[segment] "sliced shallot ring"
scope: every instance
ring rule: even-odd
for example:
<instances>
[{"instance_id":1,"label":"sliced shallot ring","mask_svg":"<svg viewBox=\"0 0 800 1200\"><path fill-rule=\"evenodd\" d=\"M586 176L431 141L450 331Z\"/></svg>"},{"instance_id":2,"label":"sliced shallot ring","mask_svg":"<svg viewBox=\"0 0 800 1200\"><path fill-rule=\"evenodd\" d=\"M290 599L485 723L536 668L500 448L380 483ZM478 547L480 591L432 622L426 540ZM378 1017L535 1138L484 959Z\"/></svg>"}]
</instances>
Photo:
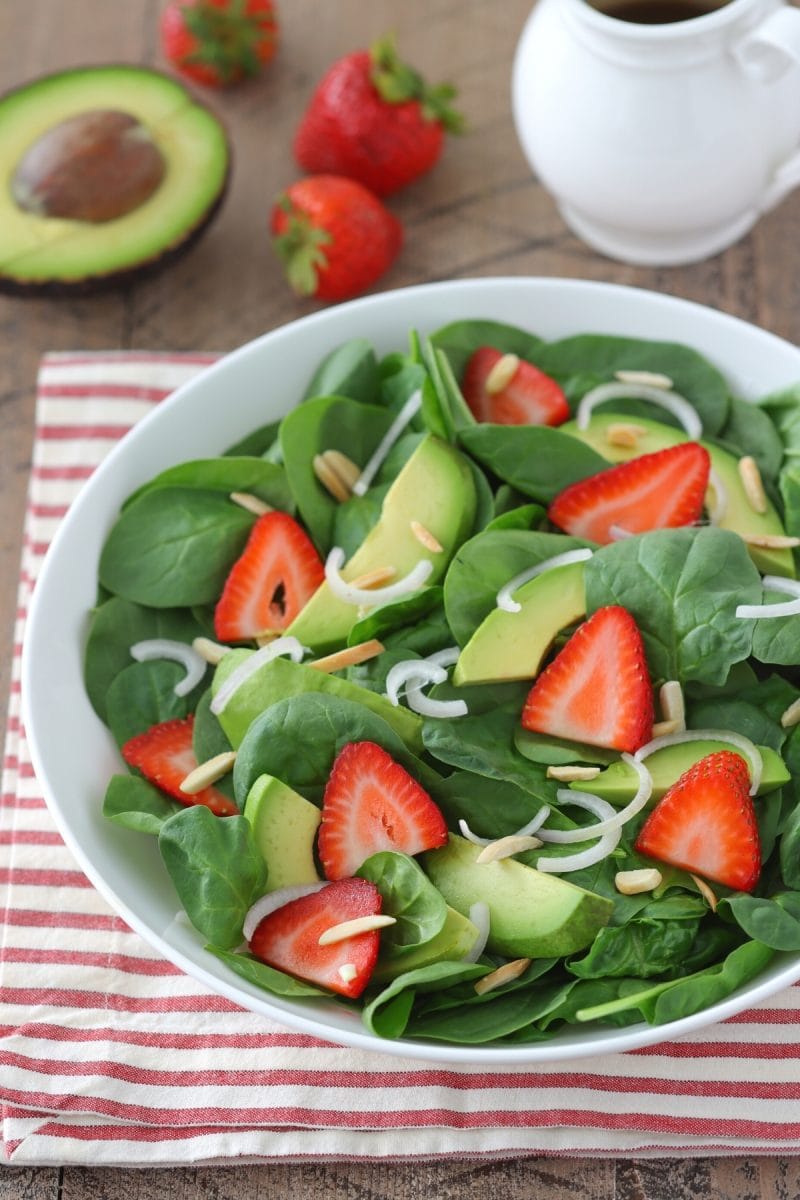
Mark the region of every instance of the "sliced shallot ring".
<instances>
[{"instance_id":1,"label":"sliced shallot ring","mask_svg":"<svg viewBox=\"0 0 800 1200\"><path fill-rule=\"evenodd\" d=\"M175 695L182 697L192 691L202 679L208 664L191 645L176 640L159 638L142 640L130 646L130 654L136 661L141 662L156 659L165 659L180 663L185 669L186 674L173 688Z\"/></svg>"},{"instance_id":2,"label":"sliced shallot ring","mask_svg":"<svg viewBox=\"0 0 800 1200\"><path fill-rule=\"evenodd\" d=\"M353 495L363 496L380 468L392 447L404 429L422 407L422 396L421 389L416 389L404 404L352 487Z\"/></svg>"},{"instance_id":3,"label":"sliced shallot ring","mask_svg":"<svg viewBox=\"0 0 800 1200\"><path fill-rule=\"evenodd\" d=\"M280 655L288 655L296 663L300 663L306 650L297 639L291 636L284 636L276 639L253 653L231 672L211 701L210 710L216 715L222 712L234 694L249 677L264 665Z\"/></svg>"},{"instance_id":4,"label":"sliced shallot ring","mask_svg":"<svg viewBox=\"0 0 800 1200\"><path fill-rule=\"evenodd\" d=\"M629 754L623 753L621 757L626 764L635 770L639 781L637 791L631 801L622 809L616 810L609 806L610 810L597 824L572 830L544 830L540 828L537 833L542 841L557 844L567 844L576 843L620 829L646 805L652 793L653 781L649 771L642 762L638 761ZM597 813L601 810L599 805L593 806L601 799L592 793L564 788L560 788L556 793L559 804L577 803ZM603 811L607 805L607 801L602 801Z\"/></svg>"},{"instance_id":5,"label":"sliced shallot ring","mask_svg":"<svg viewBox=\"0 0 800 1200\"><path fill-rule=\"evenodd\" d=\"M583 431L588 427L592 411L597 405L606 401L618 399L642 399L647 400L667 410L679 420L687 435L692 440L698 440L702 434L702 423L694 406L684 397L673 391L637 383L612 382L600 385L589 391L581 400L576 415L576 426Z\"/></svg>"},{"instance_id":6,"label":"sliced shallot ring","mask_svg":"<svg viewBox=\"0 0 800 1200\"><path fill-rule=\"evenodd\" d=\"M719 474L712 466L710 469L708 482L714 493L714 507L709 512L709 520L712 525L719 525L726 515L728 504L728 492Z\"/></svg>"},{"instance_id":7,"label":"sliced shallot ring","mask_svg":"<svg viewBox=\"0 0 800 1200\"><path fill-rule=\"evenodd\" d=\"M787 602L758 605L738 605L735 611L736 618L755 619L764 619L800 615L800 581L792 580L780 577L765 575L762 579L762 585L765 590L772 590L794 597Z\"/></svg>"},{"instance_id":8,"label":"sliced shallot ring","mask_svg":"<svg viewBox=\"0 0 800 1200\"><path fill-rule=\"evenodd\" d=\"M406 698L409 708L421 715L436 718L454 718L468 715L468 707L465 701L461 699L447 700L440 700L429 697L422 690L423 684L418 677L409 682L406 689Z\"/></svg>"},{"instance_id":9,"label":"sliced shallot ring","mask_svg":"<svg viewBox=\"0 0 800 1200\"><path fill-rule=\"evenodd\" d=\"M634 536L633 532L617 524L610 524L608 532L613 541L623 540Z\"/></svg>"},{"instance_id":10,"label":"sliced shallot ring","mask_svg":"<svg viewBox=\"0 0 800 1200\"><path fill-rule=\"evenodd\" d=\"M366 605L373 607L401 597L419 589L429 577L433 569L433 563L427 559L420 559L417 563L405 576L393 583L381 588L359 588L346 582L341 576L340 572L345 560L345 550L339 546L334 546L329 552L325 565L325 576L331 590L338 599L355 606Z\"/></svg>"},{"instance_id":11,"label":"sliced shallot ring","mask_svg":"<svg viewBox=\"0 0 800 1200\"><path fill-rule=\"evenodd\" d=\"M553 556L518 574L506 583L498 592L496 598L496 606L505 611L516 613L520 611L522 606L513 599L513 592L537 576L551 569L572 563L586 560L592 557L593 551L588 548L579 548Z\"/></svg>"},{"instance_id":12,"label":"sliced shallot ring","mask_svg":"<svg viewBox=\"0 0 800 1200\"><path fill-rule=\"evenodd\" d=\"M633 757L640 762L662 748L694 741L711 741L726 742L740 750L749 763L751 771L750 795L755 795L760 785L763 768L763 761L757 746L748 738L729 730L701 729L679 731L656 738L638 749Z\"/></svg>"},{"instance_id":13,"label":"sliced shallot ring","mask_svg":"<svg viewBox=\"0 0 800 1200\"><path fill-rule=\"evenodd\" d=\"M456 664L461 652L460 647L456 646L452 646L443 649L426 656L424 661L443 667L448 667Z\"/></svg>"},{"instance_id":14,"label":"sliced shallot ring","mask_svg":"<svg viewBox=\"0 0 800 1200\"><path fill-rule=\"evenodd\" d=\"M550 814L550 807L543 804L531 820L515 831L510 836L519 837L530 836L537 833ZM477 845L485 846L498 839L480 837L472 831L466 820L462 818L458 822L460 832L465 839Z\"/></svg>"},{"instance_id":15,"label":"sliced shallot ring","mask_svg":"<svg viewBox=\"0 0 800 1200\"><path fill-rule=\"evenodd\" d=\"M488 905L481 900L471 905L468 916L470 921L475 925L478 931L478 938L468 953L464 956L463 961L469 963L476 963L485 950L490 932L490 911Z\"/></svg>"},{"instance_id":16,"label":"sliced shallot ring","mask_svg":"<svg viewBox=\"0 0 800 1200\"><path fill-rule=\"evenodd\" d=\"M267 894L258 899L247 912L243 926L243 933L245 940L249 943L261 921L273 912L291 902L303 897L317 892L328 885L326 880L317 883L290 885Z\"/></svg>"},{"instance_id":17,"label":"sliced shallot ring","mask_svg":"<svg viewBox=\"0 0 800 1200\"><path fill-rule=\"evenodd\" d=\"M553 858L539 857L536 862L536 869L543 872L554 873L564 873L583 869L600 861L609 855L617 846L621 837L621 828L616 828L600 836L595 844L575 854ZM606 801L590 793L570 792L571 803L589 810L602 821L610 820L616 810ZM542 841L547 841L547 831L540 829L538 833ZM589 835L585 831L581 831L585 841Z\"/></svg>"},{"instance_id":18,"label":"sliced shallot ring","mask_svg":"<svg viewBox=\"0 0 800 1200\"><path fill-rule=\"evenodd\" d=\"M386 696L394 706L398 706L400 697L400 689L411 680L416 680L424 684L432 684L444 682L447 678L447 673L444 668L422 659L408 659L395 664L389 671L386 678Z\"/></svg>"},{"instance_id":19,"label":"sliced shallot ring","mask_svg":"<svg viewBox=\"0 0 800 1200\"><path fill-rule=\"evenodd\" d=\"M474 845L483 846L489 845L494 839L481 837L473 832L465 819L462 818L458 820L458 825L460 832L463 837Z\"/></svg>"}]
</instances>

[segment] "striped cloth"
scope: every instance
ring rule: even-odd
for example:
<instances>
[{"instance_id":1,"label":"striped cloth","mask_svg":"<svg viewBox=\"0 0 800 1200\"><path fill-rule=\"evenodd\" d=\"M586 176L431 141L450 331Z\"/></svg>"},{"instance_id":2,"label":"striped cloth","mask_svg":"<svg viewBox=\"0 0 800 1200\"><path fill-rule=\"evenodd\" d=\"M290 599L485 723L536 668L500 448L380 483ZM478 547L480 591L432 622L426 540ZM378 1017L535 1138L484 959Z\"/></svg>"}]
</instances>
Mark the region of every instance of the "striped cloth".
<instances>
[{"instance_id":1,"label":"striped cloth","mask_svg":"<svg viewBox=\"0 0 800 1200\"><path fill-rule=\"evenodd\" d=\"M212 994L159 957L109 909L75 865L55 829L32 771L19 716L19 653L30 591L55 528L84 480L121 435L175 387L212 360L214 356L139 354L49 355L41 367L33 470L25 539L0 811L0 901L5 913L0 964L0 1089L5 1157L14 1164L168 1165L246 1161L503 1157L531 1154L633 1156L793 1153L800 1148L800 989L793 987L756 1010L682 1040L622 1055L533 1068L448 1068L334 1046L263 1020Z\"/></svg>"}]
</instances>

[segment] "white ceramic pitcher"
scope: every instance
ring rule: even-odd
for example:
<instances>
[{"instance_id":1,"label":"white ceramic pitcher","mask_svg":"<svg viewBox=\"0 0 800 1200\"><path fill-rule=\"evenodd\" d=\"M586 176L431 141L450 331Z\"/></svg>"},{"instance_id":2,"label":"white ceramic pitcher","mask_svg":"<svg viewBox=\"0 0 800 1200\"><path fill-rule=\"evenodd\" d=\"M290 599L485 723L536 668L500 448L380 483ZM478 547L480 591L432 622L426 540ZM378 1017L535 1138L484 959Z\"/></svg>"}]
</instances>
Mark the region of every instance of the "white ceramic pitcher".
<instances>
[{"instance_id":1,"label":"white ceramic pitcher","mask_svg":"<svg viewBox=\"0 0 800 1200\"><path fill-rule=\"evenodd\" d=\"M640 24L610 16L585 0L538 0L521 35L515 58L512 93L514 117L521 145L535 173L555 197L566 224L589 245L615 259L644 265L681 264L705 258L738 240L764 212L778 204L800 181L800 11L779 0L730 0L710 13L669 24ZM797 257L800 247L786 248Z\"/></svg>"}]
</instances>

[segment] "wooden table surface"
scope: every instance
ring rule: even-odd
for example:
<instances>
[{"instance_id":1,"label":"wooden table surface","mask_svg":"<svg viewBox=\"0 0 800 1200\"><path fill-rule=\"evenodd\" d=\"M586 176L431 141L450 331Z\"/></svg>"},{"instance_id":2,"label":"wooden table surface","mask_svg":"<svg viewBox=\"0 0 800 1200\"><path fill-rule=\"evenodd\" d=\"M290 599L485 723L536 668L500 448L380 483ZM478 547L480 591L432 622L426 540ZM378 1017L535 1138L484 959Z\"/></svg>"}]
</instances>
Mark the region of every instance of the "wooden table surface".
<instances>
[{"instance_id":1,"label":"wooden table surface","mask_svg":"<svg viewBox=\"0 0 800 1200\"><path fill-rule=\"evenodd\" d=\"M392 29L405 56L432 79L451 78L458 86L469 133L450 142L436 170L390 202L407 229L405 250L379 286L385 289L434 280L503 274L589 278L645 287L708 303L800 343L800 192L766 217L748 237L719 257L681 269L639 269L609 261L586 248L565 229L552 201L531 175L517 143L510 114L509 79L514 48L531 0L370 0L283 0L279 57L260 80L210 99L230 129L235 150L234 181L221 215L205 239L166 273L113 294L64 300L0 298L0 528L0 695L6 694L22 524L30 458L37 363L44 350L127 348L226 350L317 307L290 295L268 243L266 228L272 197L298 174L290 152L292 133L315 82L333 59ZM70 1168L0 1171L0 1200L76 1200L162 1197L166 1186L175 1197L263 1200L274 1197L463 1198L501 1192L507 1200L532 1196L650 1200L665 1196L765 1200L800 1196L800 1162L792 1158L613 1161L546 1159L495 1164L274 1166L161 1171ZM162 66L157 38L158 0L0 0L0 86L4 89L51 70L88 63L125 62Z\"/></svg>"}]
</instances>

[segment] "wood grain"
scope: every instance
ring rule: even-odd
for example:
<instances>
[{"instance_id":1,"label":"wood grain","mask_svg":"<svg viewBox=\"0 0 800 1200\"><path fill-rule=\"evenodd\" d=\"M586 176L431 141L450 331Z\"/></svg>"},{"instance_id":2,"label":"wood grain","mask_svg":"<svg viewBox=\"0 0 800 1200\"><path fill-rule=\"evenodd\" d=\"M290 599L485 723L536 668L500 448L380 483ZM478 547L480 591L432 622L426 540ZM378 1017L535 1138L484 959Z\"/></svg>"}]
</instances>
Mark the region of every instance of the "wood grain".
<instances>
[{"instance_id":1,"label":"wood grain","mask_svg":"<svg viewBox=\"0 0 800 1200\"><path fill-rule=\"evenodd\" d=\"M800 341L800 192L788 199L739 244L707 262L676 269L635 268L599 257L566 231L551 199L532 176L517 143L510 114L509 75L515 44L531 5L528 0L407 0L401 5L391 0L287 0L281 6L281 51L262 79L210 100L230 130L235 152L233 183L221 215L203 241L169 272L114 293L84 299L0 299L0 637L0 695L6 695L22 523L30 459L37 363L45 350L114 348L227 349L317 307L290 295L268 243L267 226L272 197L298 174L291 152L292 132L315 83L332 59L392 28L405 55L430 77L457 81L469 132L450 142L436 170L389 202L407 229L404 251L380 284L381 290L430 280L487 275L553 275L613 281L687 297L745 318L793 341ZM0 1200L159 1200L167 1188L173 1200L276 1200L291 1195L297 1200L399 1200L502 1197L638 1200L787 1200L800 1196L800 1167L795 1159L576 1160L552 1158L485 1163L250 1166L164 1171L66 1168L0 1171ZM161 67L156 33L159 0L0 0L0 88L9 88L44 72L89 62L132 62Z\"/></svg>"}]
</instances>

